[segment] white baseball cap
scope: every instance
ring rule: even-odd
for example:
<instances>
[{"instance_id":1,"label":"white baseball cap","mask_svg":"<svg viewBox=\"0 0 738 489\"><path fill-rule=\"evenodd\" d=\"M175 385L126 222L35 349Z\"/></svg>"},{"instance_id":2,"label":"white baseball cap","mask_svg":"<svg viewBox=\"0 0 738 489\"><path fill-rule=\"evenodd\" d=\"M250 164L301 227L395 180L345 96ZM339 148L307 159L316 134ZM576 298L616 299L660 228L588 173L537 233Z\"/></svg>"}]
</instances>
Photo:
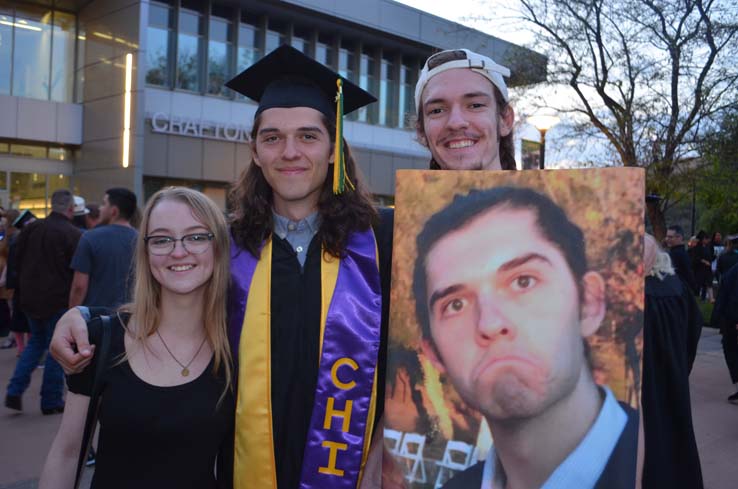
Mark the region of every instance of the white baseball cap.
<instances>
[{"instance_id":1,"label":"white baseball cap","mask_svg":"<svg viewBox=\"0 0 738 489\"><path fill-rule=\"evenodd\" d=\"M74 195L74 216L80 216L88 214L90 211L86 207L86 203L84 198L80 196Z\"/></svg>"},{"instance_id":2,"label":"white baseball cap","mask_svg":"<svg viewBox=\"0 0 738 489\"><path fill-rule=\"evenodd\" d=\"M421 71L415 90L415 101L416 107L420 107L420 101L423 90L430 79L436 75L450 69L466 68L478 73L485 77L499 89L505 101L509 101L508 91L503 77L510 77L510 69L496 63L488 57L466 49L444 50L429 57Z\"/></svg>"}]
</instances>

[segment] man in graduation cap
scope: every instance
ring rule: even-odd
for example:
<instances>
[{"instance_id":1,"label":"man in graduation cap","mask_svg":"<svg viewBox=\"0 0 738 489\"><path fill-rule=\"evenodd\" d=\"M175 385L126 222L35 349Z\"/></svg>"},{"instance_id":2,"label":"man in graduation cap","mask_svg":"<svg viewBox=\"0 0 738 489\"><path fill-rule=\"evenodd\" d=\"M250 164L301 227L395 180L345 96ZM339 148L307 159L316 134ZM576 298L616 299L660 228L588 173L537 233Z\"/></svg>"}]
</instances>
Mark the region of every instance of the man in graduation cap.
<instances>
[{"instance_id":1,"label":"man in graduation cap","mask_svg":"<svg viewBox=\"0 0 738 489\"><path fill-rule=\"evenodd\" d=\"M238 374L234 467L235 488L356 487L360 481L375 423L383 409L384 362L387 316L390 271L392 211L377 213L358 175L357 167L342 136L342 116L376 100L373 96L290 46L282 46L226 84L259 103L252 130L252 161L230 196L233 209L231 262L232 284L228 300L229 336ZM61 326L54 353L69 372L78 370L88 362L86 330L76 322L74 327ZM74 354L65 336L73 337L82 354Z\"/></svg>"}]
</instances>

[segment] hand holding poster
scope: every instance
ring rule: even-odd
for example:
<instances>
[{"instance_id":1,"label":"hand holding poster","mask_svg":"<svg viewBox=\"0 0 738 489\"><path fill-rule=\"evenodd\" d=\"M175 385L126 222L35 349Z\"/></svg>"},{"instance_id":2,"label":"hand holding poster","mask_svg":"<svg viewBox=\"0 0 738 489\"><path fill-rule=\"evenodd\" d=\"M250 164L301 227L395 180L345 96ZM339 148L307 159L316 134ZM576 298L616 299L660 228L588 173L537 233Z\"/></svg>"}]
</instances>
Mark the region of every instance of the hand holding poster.
<instances>
[{"instance_id":1,"label":"hand holding poster","mask_svg":"<svg viewBox=\"0 0 738 489\"><path fill-rule=\"evenodd\" d=\"M393 277L385 415L385 444L397 463L385 465L385 474L408 487L487 488L522 487L632 488L636 486L638 461L638 412L643 293L644 176L642 170L622 168L547 172L479 172L399 171L397 177Z\"/></svg>"}]
</instances>

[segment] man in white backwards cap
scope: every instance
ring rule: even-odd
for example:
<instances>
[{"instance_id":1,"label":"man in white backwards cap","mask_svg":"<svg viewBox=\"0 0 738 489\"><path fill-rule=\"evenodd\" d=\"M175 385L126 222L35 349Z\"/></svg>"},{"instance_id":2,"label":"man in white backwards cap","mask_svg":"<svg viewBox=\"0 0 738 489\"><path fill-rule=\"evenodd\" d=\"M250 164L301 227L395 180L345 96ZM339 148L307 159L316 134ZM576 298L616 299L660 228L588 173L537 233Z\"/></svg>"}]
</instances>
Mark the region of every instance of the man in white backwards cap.
<instances>
[{"instance_id":1,"label":"man in white backwards cap","mask_svg":"<svg viewBox=\"0 0 738 489\"><path fill-rule=\"evenodd\" d=\"M429 57L422 70L415 91L415 102L418 109L416 128L418 139L433 155L429 166L433 169L460 170L485 170L516 169L514 154L513 133L514 111L509 102L508 90L503 77L510 77L510 70L485 56L466 49L444 50Z\"/></svg>"}]
</instances>

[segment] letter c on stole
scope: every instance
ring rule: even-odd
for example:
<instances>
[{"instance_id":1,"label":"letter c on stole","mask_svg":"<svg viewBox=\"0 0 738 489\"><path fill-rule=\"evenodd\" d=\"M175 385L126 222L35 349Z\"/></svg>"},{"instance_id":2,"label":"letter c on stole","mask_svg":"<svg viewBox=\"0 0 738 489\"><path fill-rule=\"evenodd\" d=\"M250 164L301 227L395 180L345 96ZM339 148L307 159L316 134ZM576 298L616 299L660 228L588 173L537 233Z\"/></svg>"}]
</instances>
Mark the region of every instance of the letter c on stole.
<instances>
[{"instance_id":1,"label":"letter c on stole","mask_svg":"<svg viewBox=\"0 0 738 489\"><path fill-rule=\"evenodd\" d=\"M331 369L331 378L335 386L343 390L349 390L355 387L356 382L352 380L345 383L341 381L338 377L337 372L340 367L345 365L350 366L352 370L356 371L359 368L357 363L353 359L346 357L344 357L337 360L333 365Z\"/></svg>"}]
</instances>

